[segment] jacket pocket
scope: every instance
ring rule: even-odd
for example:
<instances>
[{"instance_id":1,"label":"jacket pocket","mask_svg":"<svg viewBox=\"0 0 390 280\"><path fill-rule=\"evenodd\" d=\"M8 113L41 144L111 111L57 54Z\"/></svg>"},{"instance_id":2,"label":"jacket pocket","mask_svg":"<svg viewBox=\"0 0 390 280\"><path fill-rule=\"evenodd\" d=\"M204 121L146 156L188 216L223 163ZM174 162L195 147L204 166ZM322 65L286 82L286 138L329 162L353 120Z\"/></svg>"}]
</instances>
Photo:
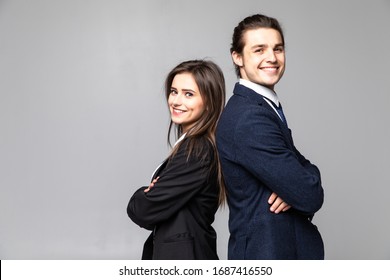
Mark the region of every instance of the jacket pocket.
<instances>
[{"instance_id":1,"label":"jacket pocket","mask_svg":"<svg viewBox=\"0 0 390 280\"><path fill-rule=\"evenodd\" d=\"M153 259L160 260L188 260L195 259L194 248L194 238L188 233L181 233L167 238L161 243L155 241L154 248Z\"/></svg>"}]
</instances>

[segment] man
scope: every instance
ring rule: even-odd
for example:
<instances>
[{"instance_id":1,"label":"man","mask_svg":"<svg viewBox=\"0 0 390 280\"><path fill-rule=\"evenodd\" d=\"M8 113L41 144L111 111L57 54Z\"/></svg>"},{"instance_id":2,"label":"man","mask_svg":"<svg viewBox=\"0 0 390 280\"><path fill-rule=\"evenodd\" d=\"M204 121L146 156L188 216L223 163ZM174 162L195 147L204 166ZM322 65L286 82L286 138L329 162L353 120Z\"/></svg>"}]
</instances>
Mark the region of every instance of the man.
<instances>
[{"instance_id":1,"label":"man","mask_svg":"<svg viewBox=\"0 0 390 280\"><path fill-rule=\"evenodd\" d=\"M217 130L217 145L227 190L229 210L229 228L230 234L228 250L228 259L324 259L324 248L322 238L316 227L311 221L313 216L322 206L324 195L318 168L303 157L295 147L274 87L282 77L285 69L285 56L283 32L277 20L263 15L254 15L244 19L234 30L231 54L239 80L234 89L234 93L223 111Z\"/></svg>"}]
</instances>

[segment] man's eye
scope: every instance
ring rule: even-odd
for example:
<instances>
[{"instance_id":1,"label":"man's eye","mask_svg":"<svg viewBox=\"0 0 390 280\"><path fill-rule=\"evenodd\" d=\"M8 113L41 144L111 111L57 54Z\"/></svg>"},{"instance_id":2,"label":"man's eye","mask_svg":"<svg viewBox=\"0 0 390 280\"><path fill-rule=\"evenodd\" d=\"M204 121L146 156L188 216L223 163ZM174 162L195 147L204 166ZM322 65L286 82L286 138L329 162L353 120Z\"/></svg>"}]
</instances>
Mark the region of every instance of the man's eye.
<instances>
[{"instance_id":1,"label":"man's eye","mask_svg":"<svg viewBox=\"0 0 390 280\"><path fill-rule=\"evenodd\" d=\"M276 52L280 53L284 51L285 50L281 47L277 48L276 47L275 52Z\"/></svg>"}]
</instances>

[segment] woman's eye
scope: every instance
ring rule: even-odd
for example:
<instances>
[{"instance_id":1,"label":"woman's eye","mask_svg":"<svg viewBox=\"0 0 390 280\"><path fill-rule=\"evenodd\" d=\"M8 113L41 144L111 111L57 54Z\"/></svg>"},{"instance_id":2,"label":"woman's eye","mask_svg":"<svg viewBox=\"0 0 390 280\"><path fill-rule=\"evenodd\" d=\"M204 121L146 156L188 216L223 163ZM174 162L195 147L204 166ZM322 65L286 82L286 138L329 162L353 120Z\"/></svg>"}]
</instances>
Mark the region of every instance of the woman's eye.
<instances>
[{"instance_id":1,"label":"woman's eye","mask_svg":"<svg viewBox=\"0 0 390 280\"><path fill-rule=\"evenodd\" d=\"M193 93L189 92L187 92L186 91L185 96L189 97L193 96Z\"/></svg>"},{"instance_id":2,"label":"woman's eye","mask_svg":"<svg viewBox=\"0 0 390 280\"><path fill-rule=\"evenodd\" d=\"M177 93L177 91L172 89L170 92L171 95L176 95Z\"/></svg>"}]
</instances>

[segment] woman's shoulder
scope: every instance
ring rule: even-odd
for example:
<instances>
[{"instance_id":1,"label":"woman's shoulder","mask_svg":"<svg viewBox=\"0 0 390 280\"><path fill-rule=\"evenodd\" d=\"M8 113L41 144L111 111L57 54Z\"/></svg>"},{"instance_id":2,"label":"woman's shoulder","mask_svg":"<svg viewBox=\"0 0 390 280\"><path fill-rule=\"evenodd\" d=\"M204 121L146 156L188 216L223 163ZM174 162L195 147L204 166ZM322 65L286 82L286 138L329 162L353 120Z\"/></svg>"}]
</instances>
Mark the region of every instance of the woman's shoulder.
<instances>
[{"instance_id":1,"label":"woman's shoulder","mask_svg":"<svg viewBox=\"0 0 390 280\"><path fill-rule=\"evenodd\" d=\"M211 140L206 135L202 135L200 136L191 136L187 138L185 138L183 143L185 148L189 148L192 145L195 149L206 152L211 151L214 149L214 146Z\"/></svg>"},{"instance_id":2,"label":"woman's shoulder","mask_svg":"<svg viewBox=\"0 0 390 280\"><path fill-rule=\"evenodd\" d=\"M183 153L185 154L190 158L197 160L201 159L202 161L207 160L211 160L214 154L215 147L214 146L211 140L207 137L203 135L201 136L192 136L184 138L178 150L178 153Z\"/></svg>"}]
</instances>

